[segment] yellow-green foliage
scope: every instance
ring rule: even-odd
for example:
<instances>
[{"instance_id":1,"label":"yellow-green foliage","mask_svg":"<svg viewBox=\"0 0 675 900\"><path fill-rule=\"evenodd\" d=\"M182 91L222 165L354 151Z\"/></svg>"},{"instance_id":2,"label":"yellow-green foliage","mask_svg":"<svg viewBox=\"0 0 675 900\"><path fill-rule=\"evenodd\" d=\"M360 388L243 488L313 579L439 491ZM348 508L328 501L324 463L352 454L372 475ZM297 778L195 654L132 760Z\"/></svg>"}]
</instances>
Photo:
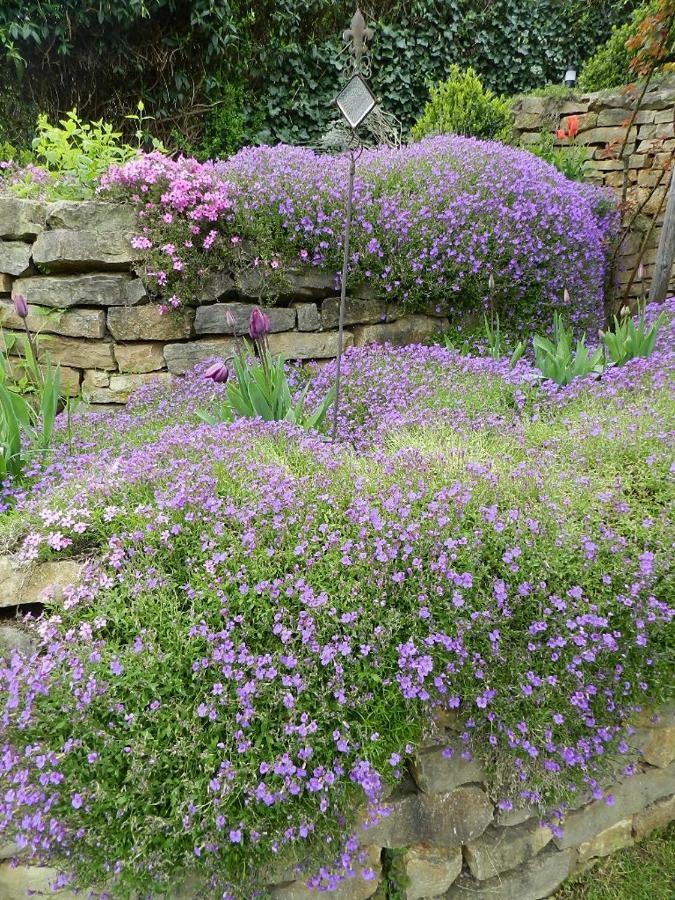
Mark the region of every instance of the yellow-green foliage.
<instances>
[{"instance_id":1,"label":"yellow-green foliage","mask_svg":"<svg viewBox=\"0 0 675 900\"><path fill-rule=\"evenodd\" d=\"M450 133L481 138L507 139L510 131L511 116L507 100L494 94L490 89L484 88L479 75L470 67L464 71L454 64L446 81L430 89L430 97L422 114L410 131L412 140L418 140L429 135Z\"/></svg>"}]
</instances>

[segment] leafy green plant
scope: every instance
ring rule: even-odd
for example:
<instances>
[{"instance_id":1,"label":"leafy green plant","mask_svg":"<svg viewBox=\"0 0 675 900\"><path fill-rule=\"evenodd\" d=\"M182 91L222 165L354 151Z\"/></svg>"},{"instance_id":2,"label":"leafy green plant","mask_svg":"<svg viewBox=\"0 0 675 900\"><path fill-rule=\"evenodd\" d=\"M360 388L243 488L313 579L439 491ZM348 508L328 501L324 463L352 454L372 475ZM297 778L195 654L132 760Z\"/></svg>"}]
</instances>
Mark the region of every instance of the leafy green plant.
<instances>
[{"instance_id":1,"label":"leafy green plant","mask_svg":"<svg viewBox=\"0 0 675 900\"><path fill-rule=\"evenodd\" d=\"M490 321L484 313L484 325L487 354L493 359L498 360L509 354L502 335L499 314L494 314ZM523 355L525 348L525 342L519 341L510 356L510 366L513 367Z\"/></svg>"},{"instance_id":2,"label":"leafy green plant","mask_svg":"<svg viewBox=\"0 0 675 900\"><path fill-rule=\"evenodd\" d=\"M567 385L575 378L594 373L600 374L604 368L604 358L602 346L591 353L585 344L585 335L578 339L574 348L572 329L566 327L561 315L557 313L554 316L554 331L553 340L538 334L533 337L535 364L545 378L553 381L559 385Z\"/></svg>"},{"instance_id":3,"label":"leafy green plant","mask_svg":"<svg viewBox=\"0 0 675 900\"><path fill-rule=\"evenodd\" d=\"M9 367L6 358L0 353L0 478L10 477L20 481L28 456L38 454L45 458L51 446L54 423L58 410L60 390L60 367L53 368L48 358L42 366L39 361L34 339L27 326L19 365L30 381L30 390L10 378ZM4 344L6 352L14 346L15 337L5 337ZM20 314L24 309L19 302L23 298L17 298L16 307Z\"/></svg>"},{"instance_id":4,"label":"leafy green plant","mask_svg":"<svg viewBox=\"0 0 675 900\"><path fill-rule=\"evenodd\" d=\"M233 416L248 418L260 418L266 421L286 421L308 430L317 430L322 427L334 393L330 391L312 413L305 410L305 401L310 385L306 385L294 403L285 368L285 360L280 356L274 359L269 350L267 339L269 320L258 308L253 308L249 323L249 334L253 344L245 342L232 362L236 381L229 380L229 372L223 363L217 363L207 369L205 376L216 382L226 383L225 396L215 414L202 410L197 411L198 417L210 424L232 420Z\"/></svg>"},{"instance_id":5,"label":"leafy green plant","mask_svg":"<svg viewBox=\"0 0 675 900\"><path fill-rule=\"evenodd\" d=\"M120 165L136 154L136 149L121 141L121 132L113 131L113 126L100 120L89 123L84 122L78 117L76 109L72 109L57 125L51 125L45 113L38 116L37 133L32 145L36 159L50 171L86 184L92 184L114 164Z\"/></svg>"},{"instance_id":6,"label":"leafy green plant","mask_svg":"<svg viewBox=\"0 0 675 900\"><path fill-rule=\"evenodd\" d=\"M0 5L0 52L6 55L3 77L30 123L35 102L42 111L63 110L77 106L84 118L117 121L120 109L130 109L140 95L156 118L155 129L168 143L174 133L199 151L202 134L226 134L211 113L227 85L243 82L243 143L313 142L323 133L331 116L343 58L341 35L355 9L349 0L231 0L215 4L213 0L145 0L108 0L104 3L84 3L80 0L4 0ZM561 79L573 48L577 62L587 58L613 25L625 22L637 0L397 0L371 0L366 10L376 35L371 47L375 87L384 107L397 115L406 130L415 122L427 96L427 84L444 80L450 63L473 66L492 90L511 94ZM96 47L96 91L92 90L92 47ZM8 124L19 122L13 104ZM24 74L20 80L15 74L18 66Z\"/></svg>"},{"instance_id":7,"label":"leafy green plant","mask_svg":"<svg viewBox=\"0 0 675 900\"><path fill-rule=\"evenodd\" d=\"M510 134L511 116L508 100L495 95L491 90L484 88L480 76L470 67L464 71L457 65L452 65L447 80L430 89L430 99L420 117L410 131L412 140L419 140L427 135L450 133L491 139L506 140Z\"/></svg>"},{"instance_id":8,"label":"leafy green plant","mask_svg":"<svg viewBox=\"0 0 675 900\"><path fill-rule=\"evenodd\" d=\"M595 50L593 54L583 65L579 74L578 85L582 91L596 91L625 84L635 80L635 76L630 70L632 54L626 43L637 34L644 19L657 6L657 2L642 3L634 12L630 20L620 25L614 25L609 38Z\"/></svg>"},{"instance_id":9,"label":"leafy green plant","mask_svg":"<svg viewBox=\"0 0 675 900\"><path fill-rule=\"evenodd\" d=\"M639 320L636 328L633 318L627 309L621 318L614 317L614 331L600 332L603 343L612 362L619 366L632 359L638 357L648 358L652 353L659 330L666 320L665 314L661 313L648 329L644 309L639 311Z\"/></svg>"},{"instance_id":10,"label":"leafy green plant","mask_svg":"<svg viewBox=\"0 0 675 900\"><path fill-rule=\"evenodd\" d=\"M199 158L204 159L227 158L241 148L245 142L244 93L242 85L226 83L222 85L220 102L209 114L205 120L203 135L198 150Z\"/></svg>"}]
</instances>

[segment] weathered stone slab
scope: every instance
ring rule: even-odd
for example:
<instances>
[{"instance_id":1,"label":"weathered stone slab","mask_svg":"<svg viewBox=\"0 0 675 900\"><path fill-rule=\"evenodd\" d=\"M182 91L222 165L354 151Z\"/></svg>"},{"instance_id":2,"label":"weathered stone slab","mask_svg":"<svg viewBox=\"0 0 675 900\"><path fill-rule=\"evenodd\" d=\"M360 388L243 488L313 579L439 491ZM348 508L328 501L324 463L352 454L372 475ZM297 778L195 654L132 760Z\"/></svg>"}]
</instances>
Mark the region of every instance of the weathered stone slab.
<instances>
[{"instance_id":1,"label":"weathered stone slab","mask_svg":"<svg viewBox=\"0 0 675 900\"><path fill-rule=\"evenodd\" d=\"M116 365L111 342L103 340L90 340L66 337L52 334L44 334L41 338L41 348L53 364L59 363L60 365L79 369L94 368L108 370L116 369Z\"/></svg>"},{"instance_id":2,"label":"weathered stone slab","mask_svg":"<svg viewBox=\"0 0 675 900\"><path fill-rule=\"evenodd\" d=\"M580 136L580 142L586 145L597 144L606 144L617 141L623 143L626 133L626 128L618 127L596 127L583 132ZM638 131L637 127L633 126L630 130L628 141L633 142L636 140Z\"/></svg>"},{"instance_id":3,"label":"weathered stone slab","mask_svg":"<svg viewBox=\"0 0 675 900\"><path fill-rule=\"evenodd\" d=\"M515 118L515 128L525 131L540 130L542 123L542 117L537 113L523 111L517 114Z\"/></svg>"},{"instance_id":4,"label":"weathered stone slab","mask_svg":"<svg viewBox=\"0 0 675 900\"><path fill-rule=\"evenodd\" d=\"M71 560L63 560L40 563L31 567L20 567L12 556L0 556L0 607L9 607L39 602L47 590L56 601L61 599L64 587L77 582L80 570L79 564Z\"/></svg>"},{"instance_id":5,"label":"weathered stone slab","mask_svg":"<svg viewBox=\"0 0 675 900\"><path fill-rule=\"evenodd\" d=\"M469 842L464 848L464 855L472 875L479 880L489 879L514 868L537 855L551 841L552 833L548 828L540 826L536 819L513 827L498 828L490 827L477 840Z\"/></svg>"},{"instance_id":6,"label":"weathered stone slab","mask_svg":"<svg viewBox=\"0 0 675 900\"><path fill-rule=\"evenodd\" d=\"M671 765L667 770L651 770L642 774L637 774L616 785L611 792L614 801L609 805L603 800L595 801L569 814L565 820L562 838L553 838L554 842L559 849L574 847L592 840L596 835L625 818L658 800L675 792L675 768Z\"/></svg>"},{"instance_id":7,"label":"weathered stone slab","mask_svg":"<svg viewBox=\"0 0 675 900\"><path fill-rule=\"evenodd\" d=\"M60 308L68 308L74 306L92 306L97 307L120 306L134 306L146 297L146 292L141 280L128 275L95 273L69 276L41 276L19 279L13 283L12 296L22 295L31 304Z\"/></svg>"},{"instance_id":8,"label":"weathered stone slab","mask_svg":"<svg viewBox=\"0 0 675 900\"><path fill-rule=\"evenodd\" d=\"M446 793L463 784L474 782L482 782L485 778L485 772L481 764L474 759L467 761L463 759L461 754L464 748L458 743L447 745L452 754L449 758L445 753L446 748L427 749L416 755L411 762L411 773L420 790L429 793Z\"/></svg>"},{"instance_id":9,"label":"weathered stone slab","mask_svg":"<svg viewBox=\"0 0 675 900\"><path fill-rule=\"evenodd\" d=\"M499 826L510 827L519 825L538 815L538 810L532 806L526 806L506 811L496 810L495 815L495 825Z\"/></svg>"},{"instance_id":10,"label":"weathered stone slab","mask_svg":"<svg viewBox=\"0 0 675 900\"><path fill-rule=\"evenodd\" d=\"M493 808L485 793L476 786L458 788L448 794L425 794L411 793L392 800L390 814L363 832L364 839L370 843L389 848L396 848L423 843L435 847L456 847L481 835L493 819Z\"/></svg>"},{"instance_id":11,"label":"weathered stone slab","mask_svg":"<svg viewBox=\"0 0 675 900\"><path fill-rule=\"evenodd\" d=\"M0 238L15 240L31 240L44 231L46 216L46 207L42 202L5 197L0 199Z\"/></svg>"},{"instance_id":12,"label":"weathered stone slab","mask_svg":"<svg viewBox=\"0 0 675 900\"><path fill-rule=\"evenodd\" d=\"M424 845L410 847L403 855L402 863L407 880L405 887L405 900L424 900L437 897L444 894L460 874L462 867L462 848L429 848Z\"/></svg>"},{"instance_id":13,"label":"weathered stone slab","mask_svg":"<svg viewBox=\"0 0 675 900\"><path fill-rule=\"evenodd\" d=\"M33 260L36 265L47 268L51 271L114 270L128 270L133 262L141 258L141 252L131 247L128 234L113 232L82 231L66 229L60 229L41 233L33 244Z\"/></svg>"},{"instance_id":14,"label":"weathered stone slab","mask_svg":"<svg viewBox=\"0 0 675 900\"><path fill-rule=\"evenodd\" d=\"M638 137L640 141L664 139L665 140L675 138L675 124L671 121L654 124L643 125L639 130Z\"/></svg>"},{"instance_id":15,"label":"weathered stone slab","mask_svg":"<svg viewBox=\"0 0 675 900\"><path fill-rule=\"evenodd\" d=\"M65 336L93 338L102 338L105 333L105 314L103 310L84 309L60 310L28 304L27 326L33 333L53 333ZM24 321L17 315L13 302L0 300L0 326L14 328L22 328Z\"/></svg>"},{"instance_id":16,"label":"weathered stone slab","mask_svg":"<svg viewBox=\"0 0 675 900\"><path fill-rule=\"evenodd\" d=\"M577 853L573 850L560 851L548 850L538 855L534 860L512 871L484 881L478 881L467 875L462 875L451 887L445 896L446 900L476 900L483 897L493 900L539 900L549 896L571 874Z\"/></svg>"},{"instance_id":17,"label":"weathered stone slab","mask_svg":"<svg viewBox=\"0 0 675 900\"><path fill-rule=\"evenodd\" d=\"M146 373L160 370L164 368L163 343L132 343L130 344L115 344L113 349L120 373Z\"/></svg>"},{"instance_id":18,"label":"weathered stone slab","mask_svg":"<svg viewBox=\"0 0 675 900\"><path fill-rule=\"evenodd\" d=\"M568 100L563 102L560 108L560 114L566 116L575 114L579 115L588 111L589 105L587 99L580 98L579 99Z\"/></svg>"},{"instance_id":19,"label":"weathered stone slab","mask_svg":"<svg viewBox=\"0 0 675 900\"><path fill-rule=\"evenodd\" d=\"M237 344L234 338L216 338L173 344L167 344L164 348L164 357L169 373L183 375L195 367L199 362L211 358L220 358L224 360L232 358L235 354L237 349Z\"/></svg>"},{"instance_id":20,"label":"weathered stone slab","mask_svg":"<svg viewBox=\"0 0 675 900\"><path fill-rule=\"evenodd\" d=\"M640 751L642 758L651 765L661 768L666 768L675 758L675 723L668 726L655 728L640 728L635 731L630 740L631 745Z\"/></svg>"},{"instance_id":21,"label":"weathered stone slab","mask_svg":"<svg viewBox=\"0 0 675 900\"><path fill-rule=\"evenodd\" d=\"M389 343L396 347L414 343L422 343L447 329L450 323L444 318L432 318L421 315L410 315L390 323L375 325L357 326L353 327L354 343L357 347L372 343Z\"/></svg>"},{"instance_id":22,"label":"weathered stone slab","mask_svg":"<svg viewBox=\"0 0 675 900\"><path fill-rule=\"evenodd\" d=\"M670 702L662 705L657 708L644 708L638 713L634 715L632 720L634 725L644 728L669 728L675 725L675 702Z\"/></svg>"},{"instance_id":23,"label":"weathered stone slab","mask_svg":"<svg viewBox=\"0 0 675 900\"><path fill-rule=\"evenodd\" d=\"M283 294L299 299L308 299L315 300L329 296L335 291L336 277L335 273L317 268L308 267L287 272L285 276L289 284L283 290Z\"/></svg>"},{"instance_id":24,"label":"weathered stone slab","mask_svg":"<svg viewBox=\"0 0 675 900\"><path fill-rule=\"evenodd\" d=\"M21 851L17 844L13 842L7 843L0 843L0 861L19 857ZM3 651L2 642L2 629L0 626L0 654L1 656Z\"/></svg>"},{"instance_id":25,"label":"weathered stone slab","mask_svg":"<svg viewBox=\"0 0 675 900\"><path fill-rule=\"evenodd\" d=\"M631 119L632 113L628 109L616 108L609 108L598 111L596 122L598 127L626 127ZM642 124L639 120L633 124ZM651 115L653 121L653 113L646 115Z\"/></svg>"},{"instance_id":26,"label":"weathered stone slab","mask_svg":"<svg viewBox=\"0 0 675 900\"><path fill-rule=\"evenodd\" d=\"M663 827L675 819L675 793L672 796L653 804L635 815L633 819L633 833L636 840L641 840L654 829Z\"/></svg>"},{"instance_id":27,"label":"weathered stone slab","mask_svg":"<svg viewBox=\"0 0 675 900\"><path fill-rule=\"evenodd\" d=\"M6 293L10 293L12 284L12 279L9 274L4 273L0 273L0 294Z\"/></svg>"},{"instance_id":28,"label":"weathered stone slab","mask_svg":"<svg viewBox=\"0 0 675 900\"><path fill-rule=\"evenodd\" d=\"M242 299L256 301L262 296L273 294L279 298L300 300L301 299L315 300L330 296L336 289L336 274L316 268L307 267L285 271L282 278L277 282L273 283L267 275L258 268L251 268L239 273L236 280L236 287L237 293Z\"/></svg>"},{"instance_id":29,"label":"weathered stone slab","mask_svg":"<svg viewBox=\"0 0 675 900\"><path fill-rule=\"evenodd\" d=\"M583 863L592 858L607 856L634 843L632 833L632 816L618 822L601 832L589 841L581 844L578 849L578 863Z\"/></svg>"},{"instance_id":30,"label":"weathered stone slab","mask_svg":"<svg viewBox=\"0 0 675 900\"><path fill-rule=\"evenodd\" d=\"M38 644L37 636L29 632L26 628L13 624L6 624L0 624L0 656L11 654L12 650L17 650L26 655L29 655L34 652ZM0 859L10 858L17 855L18 848L13 845L0 846Z\"/></svg>"},{"instance_id":31,"label":"weathered stone slab","mask_svg":"<svg viewBox=\"0 0 675 900\"><path fill-rule=\"evenodd\" d=\"M0 272L6 275L19 276L24 274L29 269L31 254L31 246L21 241L14 241L0 240Z\"/></svg>"},{"instance_id":32,"label":"weathered stone slab","mask_svg":"<svg viewBox=\"0 0 675 900\"><path fill-rule=\"evenodd\" d=\"M108 329L116 340L163 340L168 341L188 338L192 333L195 311L190 309L162 312L159 305L149 304L131 308L114 308L109 310L107 318Z\"/></svg>"},{"instance_id":33,"label":"weathered stone slab","mask_svg":"<svg viewBox=\"0 0 675 900\"><path fill-rule=\"evenodd\" d=\"M80 201L61 200L48 204L46 211L46 221L49 229L67 229L87 231L93 230L97 231L129 234L137 228L137 223L134 207L126 204L106 202L98 200Z\"/></svg>"},{"instance_id":34,"label":"weathered stone slab","mask_svg":"<svg viewBox=\"0 0 675 900\"><path fill-rule=\"evenodd\" d=\"M234 303L218 303L207 306L201 306L196 310L195 329L196 334L233 334L247 336L249 317L256 304ZM291 330L295 327L296 319L296 313L294 309L275 307L262 309L270 323L270 332L279 332Z\"/></svg>"},{"instance_id":35,"label":"weathered stone slab","mask_svg":"<svg viewBox=\"0 0 675 900\"><path fill-rule=\"evenodd\" d=\"M269 335L269 343L270 351L275 355L281 355L286 359L300 360L305 359L313 359L332 358L337 355L338 337L337 333L285 332ZM353 336L348 332L344 332L343 348L353 346Z\"/></svg>"},{"instance_id":36,"label":"weathered stone slab","mask_svg":"<svg viewBox=\"0 0 675 900\"><path fill-rule=\"evenodd\" d=\"M4 900L26 900L27 896L40 897L54 897L58 900L85 900L87 893L74 893L68 890L56 892L52 891L50 885L55 882L59 874L55 869L33 866L18 866L14 869L9 862L2 862L0 866L0 897Z\"/></svg>"},{"instance_id":37,"label":"weathered stone slab","mask_svg":"<svg viewBox=\"0 0 675 900\"><path fill-rule=\"evenodd\" d=\"M347 297L345 301L344 325L363 324L369 324L385 322L387 306L384 300L375 300ZM321 305L321 327L325 329L338 327L340 297L329 297Z\"/></svg>"},{"instance_id":38,"label":"weathered stone slab","mask_svg":"<svg viewBox=\"0 0 675 900\"><path fill-rule=\"evenodd\" d=\"M305 303L294 303L293 305L296 311L297 319L297 327L299 331L317 331L321 326L321 321L318 308L316 303L303 302Z\"/></svg>"},{"instance_id":39,"label":"weathered stone slab","mask_svg":"<svg viewBox=\"0 0 675 900\"><path fill-rule=\"evenodd\" d=\"M87 403L96 404L116 404L125 403L132 392L144 384L151 382L159 382L167 384L174 378L167 372L153 372L145 374L111 374L93 371L86 371L84 377L82 389L83 398Z\"/></svg>"},{"instance_id":40,"label":"weathered stone slab","mask_svg":"<svg viewBox=\"0 0 675 900\"><path fill-rule=\"evenodd\" d=\"M204 303L216 301L228 297L234 297L236 293L236 285L232 276L228 273L222 271L213 273L206 278L202 285L197 299L199 303Z\"/></svg>"},{"instance_id":41,"label":"weathered stone slab","mask_svg":"<svg viewBox=\"0 0 675 900\"><path fill-rule=\"evenodd\" d=\"M323 891L308 888L302 880L296 880L287 884L273 886L270 891L273 900L323 900L367 900L374 895L378 888L379 878L381 872L380 851L378 847L368 847L365 852L364 862L354 876L346 879L342 882L332 891Z\"/></svg>"}]
</instances>

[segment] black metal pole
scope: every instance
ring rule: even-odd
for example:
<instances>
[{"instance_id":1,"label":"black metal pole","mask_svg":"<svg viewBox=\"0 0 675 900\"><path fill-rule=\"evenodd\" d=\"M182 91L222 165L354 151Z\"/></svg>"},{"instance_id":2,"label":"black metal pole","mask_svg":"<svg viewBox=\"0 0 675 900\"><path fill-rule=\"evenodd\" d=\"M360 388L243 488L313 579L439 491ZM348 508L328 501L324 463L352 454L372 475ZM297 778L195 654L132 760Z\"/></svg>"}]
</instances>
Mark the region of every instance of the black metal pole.
<instances>
[{"instance_id":1,"label":"black metal pole","mask_svg":"<svg viewBox=\"0 0 675 900\"><path fill-rule=\"evenodd\" d=\"M338 343L336 363L336 370L335 391L333 407L333 421L331 438L333 443L336 441L337 433L340 392L341 361L342 357L345 308L346 302L347 276L349 260L350 230L351 226L356 155L355 157L355 149L350 149L350 162L343 250L343 261L342 268L338 331Z\"/></svg>"}]
</instances>

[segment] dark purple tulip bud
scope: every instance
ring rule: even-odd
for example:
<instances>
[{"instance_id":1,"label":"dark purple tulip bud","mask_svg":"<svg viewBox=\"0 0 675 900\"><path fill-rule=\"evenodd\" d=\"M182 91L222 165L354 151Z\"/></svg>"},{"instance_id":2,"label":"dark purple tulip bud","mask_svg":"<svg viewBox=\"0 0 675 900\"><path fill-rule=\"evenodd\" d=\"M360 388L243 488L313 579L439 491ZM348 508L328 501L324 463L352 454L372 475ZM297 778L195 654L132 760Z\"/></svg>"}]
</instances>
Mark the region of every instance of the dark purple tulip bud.
<instances>
[{"instance_id":1,"label":"dark purple tulip bud","mask_svg":"<svg viewBox=\"0 0 675 900\"><path fill-rule=\"evenodd\" d=\"M210 365L203 374L205 378L211 379L214 383L226 383L229 377L229 371L226 365L221 361L217 361Z\"/></svg>"},{"instance_id":2,"label":"dark purple tulip bud","mask_svg":"<svg viewBox=\"0 0 675 900\"><path fill-rule=\"evenodd\" d=\"M24 297L18 294L14 299L14 304L15 310L17 314L20 318L25 320L28 315L28 306L26 301Z\"/></svg>"},{"instance_id":3,"label":"dark purple tulip bud","mask_svg":"<svg viewBox=\"0 0 675 900\"><path fill-rule=\"evenodd\" d=\"M270 323L269 319L262 311L259 307L254 307L251 312L249 319L249 332L250 338L254 341L258 341L270 332Z\"/></svg>"}]
</instances>

